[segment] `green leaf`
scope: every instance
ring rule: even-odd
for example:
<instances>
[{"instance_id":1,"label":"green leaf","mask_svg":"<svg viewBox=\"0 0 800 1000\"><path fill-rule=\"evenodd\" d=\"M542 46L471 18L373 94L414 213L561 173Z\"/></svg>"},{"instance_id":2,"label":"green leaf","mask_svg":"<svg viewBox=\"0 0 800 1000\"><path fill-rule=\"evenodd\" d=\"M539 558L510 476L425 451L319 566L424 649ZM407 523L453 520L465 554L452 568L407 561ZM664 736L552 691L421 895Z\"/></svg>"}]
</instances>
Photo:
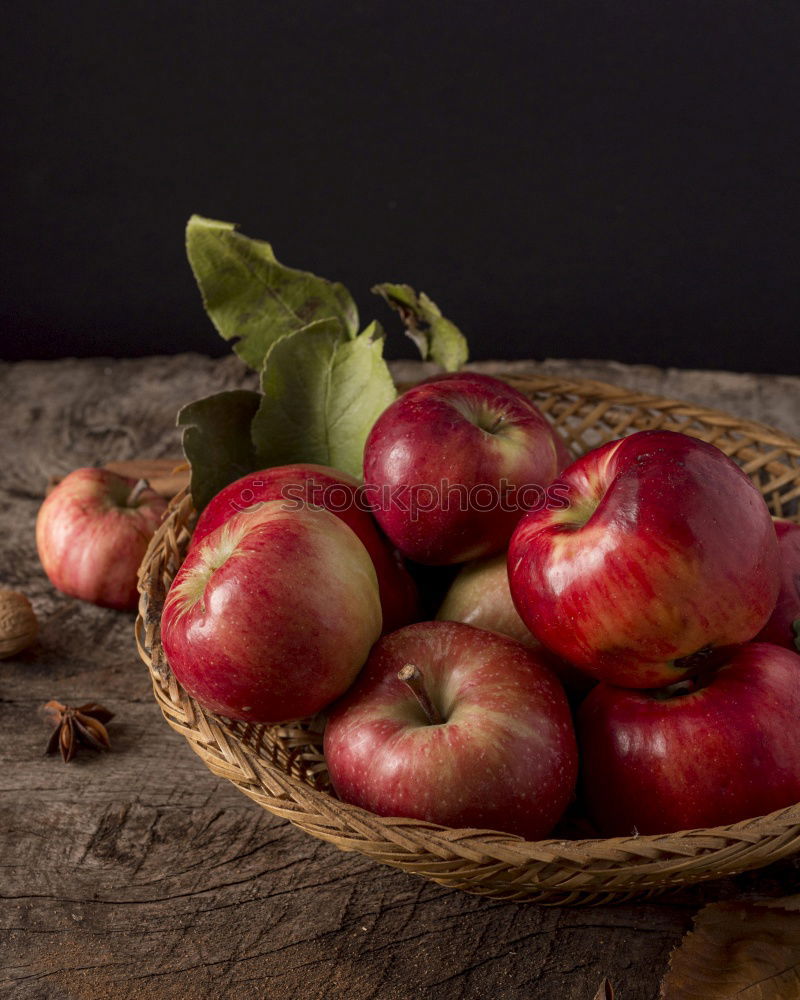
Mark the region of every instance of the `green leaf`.
<instances>
[{"instance_id":1,"label":"green leaf","mask_svg":"<svg viewBox=\"0 0 800 1000\"><path fill-rule=\"evenodd\" d=\"M325 330L322 323L296 332L275 343L269 352L262 377L263 398L252 425L253 440L260 465L264 467L292 462L308 462L331 466L360 478L362 474L363 451L366 438L376 419L397 396L390 373L382 355L383 343L380 327L374 322L354 340L343 340L334 327Z\"/></svg>"},{"instance_id":2,"label":"green leaf","mask_svg":"<svg viewBox=\"0 0 800 1000\"><path fill-rule=\"evenodd\" d=\"M286 267L277 261L270 244L238 234L233 224L193 215L186 226L186 243L188 258L202 296L204 307L223 338L234 341L234 351L251 367L260 372L270 347L283 336L323 319L335 320L340 324L343 335L354 337L358 329L358 310L346 288L306 272Z\"/></svg>"},{"instance_id":3,"label":"green leaf","mask_svg":"<svg viewBox=\"0 0 800 1000\"><path fill-rule=\"evenodd\" d=\"M394 309L398 312L406 328L406 333L416 343L423 360L432 360L450 372L459 370L468 360L468 344L462 332L450 321L443 317L437 305L423 292L418 294L409 285L384 283L374 286L371 291L381 296Z\"/></svg>"},{"instance_id":4,"label":"green leaf","mask_svg":"<svg viewBox=\"0 0 800 1000\"><path fill-rule=\"evenodd\" d=\"M225 486L259 467L250 434L251 423L258 409L261 398L259 393L247 390L234 390L221 392L188 404L179 411L177 424L183 427L183 450L191 466L191 480L190 487L195 507L200 512L215 494Z\"/></svg>"}]
</instances>

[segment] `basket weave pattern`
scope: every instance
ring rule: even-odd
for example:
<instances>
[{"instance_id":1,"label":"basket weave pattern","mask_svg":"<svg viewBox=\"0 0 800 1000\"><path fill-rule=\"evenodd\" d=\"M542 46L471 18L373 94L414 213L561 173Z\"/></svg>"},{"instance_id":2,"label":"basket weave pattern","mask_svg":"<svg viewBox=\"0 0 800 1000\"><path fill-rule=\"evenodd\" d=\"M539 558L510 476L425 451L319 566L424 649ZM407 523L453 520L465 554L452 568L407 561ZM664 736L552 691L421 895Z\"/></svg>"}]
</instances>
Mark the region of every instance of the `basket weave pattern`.
<instances>
[{"instance_id":1,"label":"basket weave pattern","mask_svg":"<svg viewBox=\"0 0 800 1000\"><path fill-rule=\"evenodd\" d=\"M339 801L330 792L321 746L321 726L314 719L286 726L268 727L229 721L206 711L184 692L170 671L160 644L160 616L167 590L182 561L195 519L190 496L177 496L169 514L151 543L140 570L140 600L135 640L151 674L155 696L167 723L183 736L212 772L230 781L262 807L302 828L313 836L447 886L491 897L562 905L617 901L763 866L800 850L800 805L726 827L664 835L603 839L525 841L504 833L446 828L410 819L380 817ZM774 429L699 406L625 390L602 383L533 376L506 378L547 413L576 456L609 440L644 429L672 429L712 442L738 462L763 494L773 514L800 520L800 443Z\"/></svg>"}]
</instances>

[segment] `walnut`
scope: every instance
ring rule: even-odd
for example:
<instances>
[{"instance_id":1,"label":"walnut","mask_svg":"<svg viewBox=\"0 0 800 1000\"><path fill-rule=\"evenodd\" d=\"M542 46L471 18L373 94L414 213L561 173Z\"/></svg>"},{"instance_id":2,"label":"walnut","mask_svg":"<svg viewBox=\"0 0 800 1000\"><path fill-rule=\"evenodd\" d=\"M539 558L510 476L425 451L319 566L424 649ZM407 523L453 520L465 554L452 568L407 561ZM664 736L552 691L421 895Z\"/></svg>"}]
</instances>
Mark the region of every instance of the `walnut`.
<instances>
[{"instance_id":1,"label":"walnut","mask_svg":"<svg viewBox=\"0 0 800 1000\"><path fill-rule=\"evenodd\" d=\"M10 657L29 646L34 640L38 632L38 622L28 598L21 593L5 589L0 589L0 659Z\"/></svg>"}]
</instances>

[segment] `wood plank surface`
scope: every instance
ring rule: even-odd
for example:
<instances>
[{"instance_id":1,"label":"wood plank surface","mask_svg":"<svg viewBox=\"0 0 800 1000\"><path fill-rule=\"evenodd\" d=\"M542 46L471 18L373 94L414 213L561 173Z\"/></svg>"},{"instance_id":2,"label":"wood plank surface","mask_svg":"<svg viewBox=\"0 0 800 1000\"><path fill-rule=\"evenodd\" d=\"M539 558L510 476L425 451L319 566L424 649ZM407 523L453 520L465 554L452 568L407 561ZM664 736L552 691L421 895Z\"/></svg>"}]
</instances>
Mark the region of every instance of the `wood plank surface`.
<instances>
[{"instance_id":1,"label":"wood plank surface","mask_svg":"<svg viewBox=\"0 0 800 1000\"><path fill-rule=\"evenodd\" d=\"M703 901L800 892L800 868L796 860L656 902L589 909L539 907L480 900L344 854L260 810L230 785L212 776L160 716L132 639L133 616L88 606L54 592L39 568L32 527L49 478L83 465L180 454L174 419L179 405L215 390L253 384L238 362L184 355L171 358L0 364L0 531L0 586L22 590L32 599L42 629L36 645L0 668L0 995L20 1000L267 998L393 998L591 1000L605 975L614 983L619 1000L653 1000L670 954ZM800 378L656 370L604 362L517 362L517 369L594 378L720 407L800 434ZM117 713L109 728L113 751L101 757L82 753L68 766L43 754L48 730L38 710L51 697L73 704L95 699ZM415 377L421 366L397 365L400 379Z\"/></svg>"}]
</instances>

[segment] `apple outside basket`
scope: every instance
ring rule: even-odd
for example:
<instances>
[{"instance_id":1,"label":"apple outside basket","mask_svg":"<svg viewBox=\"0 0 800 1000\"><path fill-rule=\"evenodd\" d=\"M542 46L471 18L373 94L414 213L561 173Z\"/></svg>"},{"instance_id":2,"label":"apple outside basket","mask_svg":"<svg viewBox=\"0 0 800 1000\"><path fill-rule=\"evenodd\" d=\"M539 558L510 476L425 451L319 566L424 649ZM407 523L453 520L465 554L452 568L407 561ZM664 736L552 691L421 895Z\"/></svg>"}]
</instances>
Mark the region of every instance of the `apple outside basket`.
<instances>
[{"instance_id":1,"label":"apple outside basket","mask_svg":"<svg viewBox=\"0 0 800 1000\"><path fill-rule=\"evenodd\" d=\"M174 499L167 517L153 539L140 569L136 638L139 651L151 674L155 696L168 724L183 736L212 772L230 781L262 807L343 850L359 852L380 862L446 886L489 897L561 905L615 902L758 868L800 851L800 804L725 827L610 839L550 839L533 842L500 832L448 828L407 818L384 818L338 800L329 790L319 725L313 720L273 727L231 721L206 711L182 689L170 671L160 643L160 617L167 590L185 555L195 516L190 495L183 493ZM672 429L712 442L741 465L764 496L773 514L800 521L800 442L763 424L744 421L714 410L591 381L509 376L505 379L536 402L558 428L575 456L614 438L645 429Z\"/></svg>"}]
</instances>

